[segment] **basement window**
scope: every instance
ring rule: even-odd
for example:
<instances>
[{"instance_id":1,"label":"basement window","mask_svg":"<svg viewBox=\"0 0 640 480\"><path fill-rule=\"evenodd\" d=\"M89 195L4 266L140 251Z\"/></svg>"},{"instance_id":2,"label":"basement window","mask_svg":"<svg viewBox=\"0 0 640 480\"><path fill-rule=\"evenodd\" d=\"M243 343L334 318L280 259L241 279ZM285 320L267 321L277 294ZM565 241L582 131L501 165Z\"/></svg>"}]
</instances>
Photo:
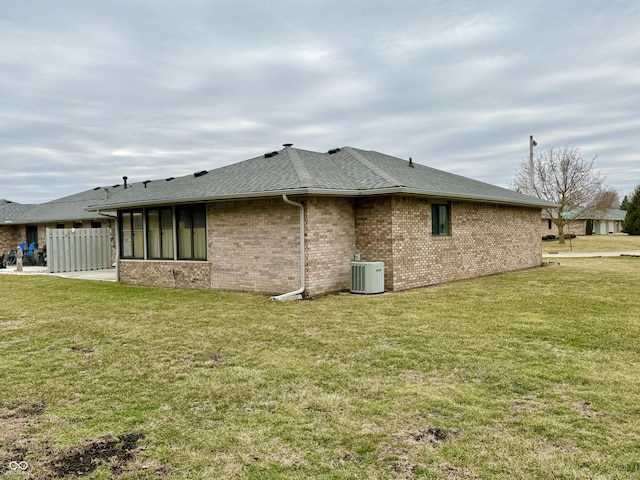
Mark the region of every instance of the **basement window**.
<instances>
[{"instance_id":1,"label":"basement window","mask_svg":"<svg viewBox=\"0 0 640 480\"><path fill-rule=\"evenodd\" d=\"M451 236L451 210L450 203L445 204L432 204L432 236Z\"/></svg>"}]
</instances>

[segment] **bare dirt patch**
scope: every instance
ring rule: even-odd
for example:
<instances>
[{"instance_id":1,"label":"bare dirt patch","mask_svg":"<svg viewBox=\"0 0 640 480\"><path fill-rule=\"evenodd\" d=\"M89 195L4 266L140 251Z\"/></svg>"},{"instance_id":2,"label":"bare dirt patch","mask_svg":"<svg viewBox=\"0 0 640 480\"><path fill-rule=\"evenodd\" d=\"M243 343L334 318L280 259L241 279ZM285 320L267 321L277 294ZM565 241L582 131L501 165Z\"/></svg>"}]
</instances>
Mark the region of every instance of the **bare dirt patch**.
<instances>
[{"instance_id":1,"label":"bare dirt patch","mask_svg":"<svg viewBox=\"0 0 640 480\"><path fill-rule=\"evenodd\" d=\"M417 443L425 443L434 446L438 446L443 442L452 440L460 434L459 430L455 429L446 429L438 427L429 427L427 428L408 432L403 435L404 439Z\"/></svg>"},{"instance_id":2,"label":"bare dirt patch","mask_svg":"<svg viewBox=\"0 0 640 480\"><path fill-rule=\"evenodd\" d=\"M51 448L28 435L28 430L38 425L40 418L46 408L44 401L10 408L0 407L0 478L22 472L24 480L52 480L60 478L83 478L106 464L112 479L120 478L122 474L137 471L151 471L154 478L166 478L169 472L157 462L145 458L140 454L143 448L139 443L146 437L138 431L117 436L111 434L95 439L87 439L76 445L60 448Z\"/></svg>"},{"instance_id":3,"label":"bare dirt patch","mask_svg":"<svg viewBox=\"0 0 640 480\"><path fill-rule=\"evenodd\" d=\"M145 437L139 433L132 433L115 437L111 435L104 436L96 440L88 440L84 443L63 449L50 455L44 466L46 470L51 471L50 475L41 478L78 477L92 473L103 462L108 464L111 475L116 476L121 474L129 462L133 460L135 451L138 447L138 442Z\"/></svg>"}]
</instances>

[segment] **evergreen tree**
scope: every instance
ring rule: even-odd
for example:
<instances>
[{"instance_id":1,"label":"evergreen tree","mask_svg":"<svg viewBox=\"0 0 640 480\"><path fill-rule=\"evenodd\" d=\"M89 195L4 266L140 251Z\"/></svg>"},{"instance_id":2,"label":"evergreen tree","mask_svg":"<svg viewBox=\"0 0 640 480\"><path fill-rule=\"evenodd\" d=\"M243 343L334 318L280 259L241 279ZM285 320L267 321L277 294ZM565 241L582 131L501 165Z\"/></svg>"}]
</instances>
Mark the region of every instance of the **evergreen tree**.
<instances>
[{"instance_id":1,"label":"evergreen tree","mask_svg":"<svg viewBox=\"0 0 640 480\"><path fill-rule=\"evenodd\" d=\"M624 223L624 232L630 235L640 235L640 185L638 185L635 190L633 194L632 200L628 203L627 211Z\"/></svg>"},{"instance_id":2,"label":"evergreen tree","mask_svg":"<svg viewBox=\"0 0 640 480\"><path fill-rule=\"evenodd\" d=\"M628 197L626 194L623 200L620 205L620 209L625 211L628 209L629 203Z\"/></svg>"}]
</instances>

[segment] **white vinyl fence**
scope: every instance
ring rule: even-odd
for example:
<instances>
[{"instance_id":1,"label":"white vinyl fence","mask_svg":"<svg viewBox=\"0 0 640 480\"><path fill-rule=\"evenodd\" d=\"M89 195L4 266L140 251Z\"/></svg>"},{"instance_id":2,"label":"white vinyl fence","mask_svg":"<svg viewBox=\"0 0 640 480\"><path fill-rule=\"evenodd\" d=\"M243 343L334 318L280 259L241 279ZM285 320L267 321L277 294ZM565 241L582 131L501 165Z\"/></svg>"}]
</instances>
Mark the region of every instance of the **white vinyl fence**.
<instances>
[{"instance_id":1,"label":"white vinyl fence","mask_svg":"<svg viewBox=\"0 0 640 480\"><path fill-rule=\"evenodd\" d=\"M52 229L46 228L47 265L48 272L53 273L107 269L111 267L111 228L84 228L62 229Z\"/></svg>"}]
</instances>

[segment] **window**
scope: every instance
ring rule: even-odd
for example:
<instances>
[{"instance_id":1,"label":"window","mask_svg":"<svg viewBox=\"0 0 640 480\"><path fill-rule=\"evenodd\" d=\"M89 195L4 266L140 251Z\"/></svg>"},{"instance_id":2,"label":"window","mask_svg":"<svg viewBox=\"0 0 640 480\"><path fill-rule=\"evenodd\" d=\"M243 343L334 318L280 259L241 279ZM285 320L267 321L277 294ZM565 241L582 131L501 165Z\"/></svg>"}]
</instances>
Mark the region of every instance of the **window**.
<instances>
[{"instance_id":1,"label":"window","mask_svg":"<svg viewBox=\"0 0 640 480\"><path fill-rule=\"evenodd\" d=\"M142 210L133 210L131 211L124 211L119 213L121 256L123 258L144 258L144 242L143 219Z\"/></svg>"},{"instance_id":2,"label":"window","mask_svg":"<svg viewBox=\"0 0 640 480\"><path fill-rule=\"evenodd\" d=\"M73 222L73 228L83 228L83 223L81 222Z\"/></svg>"},{"instance_id":3,"label":"window","mask_svg":"<svg viewBox=\"0 0 640 480\"><path fill-rule=\"evenodd\" d=\"M176 208L176 216L178 248L178 259L206 259L206 214L204 205L193 205L191 206L181 206Z\"/></svg>"},{"instance_id":4,"label":"window","mask_svg":"<svg viewBox=\"0 0 640 480\"><path fill-rule=\"evenodd\" d=\"M65 224L63 223L57 223L56 225L56 229L63 229L65 228Z\"/></svg>"},{"instance_id":5,"label":"window","mask_svg":"<svg viewBox=\"0 0 640 480\"><path fill-rule=\"evenodd\" d=\"M435 236L448 236L451 234L450 227L450 204L432 204L432 234Z\"/></svg>"},{"instance_id":6,"label":"window","mask_svg":"<svg viewBox=\"0 0 640 480\"><path fill-rule=\"evenodd\" d=\"M148 258L155 259L174 259L173 222L173 214L171 206L161 208L147 209L147 231L148 253Z\"/></svg>"},{"instance_id":7,"label":"window","mask_svg":"<svg viewBox=\"0 0 640 480\"><path fill-rule=\"evenodd\" d=\"M177 259L184 260L206 260L207 254L206 219L206 212L205 205L186 205L174 207L158 207L145 209L127 210L118 212L120 246L120 257L132 259L175 260L177 250Z\"/></svg>"},{"instance_id":8,"label":"window","mask_svg":"<svg viewBox=\"0 0 640 480\"><path fill-rule=\"evenodd\" d=\"M98 221L91 221L91 228L102 228L102 222Z\"/></svg>"}]
</instances>

